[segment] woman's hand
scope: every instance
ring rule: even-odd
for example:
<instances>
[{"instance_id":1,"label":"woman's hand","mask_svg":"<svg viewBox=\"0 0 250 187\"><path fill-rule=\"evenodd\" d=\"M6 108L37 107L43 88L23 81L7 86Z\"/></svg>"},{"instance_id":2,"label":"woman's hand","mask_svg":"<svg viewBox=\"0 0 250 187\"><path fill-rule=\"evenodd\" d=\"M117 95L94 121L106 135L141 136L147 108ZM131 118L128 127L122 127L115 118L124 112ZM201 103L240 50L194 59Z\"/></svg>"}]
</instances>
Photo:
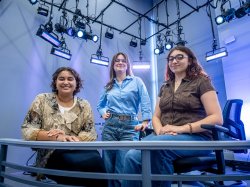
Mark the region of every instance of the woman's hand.
<instances>
[{"instance_id":1,"label":"woman's hand","mask_svg":"<svg viewBox=\"0 0 250 187\"><path fill-rule=\"evenodd\" d=\"M148 126L149 121L144 121L140 124L135 126L134 130L137 131L144 131Z\"/></svg>"},{"instance_id":2,"label":"woman's hand","mask_svg":"<svg viewBox=\"0 0 250 187\"><path fill-rule=\"evenodd\" d=\"M168 124L164 126L160 129L159 134L160 135L168 134L173 135L175 135L183 133L183 126L177 126Z\"/></svg>"},{"instance_id":3,"label":"woman's hand","mask_svg":"<svg viewBox=\"0 0 250 187\"><path fill-rule=\"evenodd\" d=\"M108 119L111 115L108 111L106 114L105 112L102 116L103 119Z\"/></svg>"},{"instance_id":4,"label":"woman's hand","mask_svg":"<svg viewBox=\"0 0 250 187\"><path fill-rule=\"evenodd\" d=\"M72 136L59 134L56 139L56 141L57 141L68 142L66 141L71 142L78 142L79 140L76 136Z\"/></svg>"},{"instance_id":5,"label":"woman's hand","mask_svg":"<svg viewBox=\"0 0 250 187\"><path fill-rule=\"evenodd\" d=\"M52 137L55 136L55 137L59 135L65 135L65 132L63 130L57 129L52 129L48 131L47 134L48 137Z\"/></svg>"}]
</instances>

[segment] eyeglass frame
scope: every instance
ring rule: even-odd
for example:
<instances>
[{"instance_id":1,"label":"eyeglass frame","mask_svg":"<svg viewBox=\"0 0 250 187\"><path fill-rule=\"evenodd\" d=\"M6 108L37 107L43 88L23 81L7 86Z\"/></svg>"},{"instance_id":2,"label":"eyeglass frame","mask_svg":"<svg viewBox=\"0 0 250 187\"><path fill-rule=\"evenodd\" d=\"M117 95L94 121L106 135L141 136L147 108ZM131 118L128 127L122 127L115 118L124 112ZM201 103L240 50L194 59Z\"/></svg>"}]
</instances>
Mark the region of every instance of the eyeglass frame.
<instances>
[{"instance_id":1,"label":"eyeglass frame","mask_svg":"<svg viewBox=\"0 0 250 187\"><path fill-rule=\"evenodd\" d=\"M169 56L167 59L168 63L172 63L174 60L179 61L183 60L185 58L189 58L189 56L181 54L177 54L176 56ZM177 58L180 57L180 59Z\"/></svg>"},{"instance_id":2,"label":"eyeglass frame","mask_svg":"<svg viewBox=\"0 0 250 187\"><path fill-rule=\"evenodd\" d=\"M117 63L121 62L122 63L126 63L127 65L127 63L126 59L115 59L114 62Z\"/></svg>"}]
</instances>

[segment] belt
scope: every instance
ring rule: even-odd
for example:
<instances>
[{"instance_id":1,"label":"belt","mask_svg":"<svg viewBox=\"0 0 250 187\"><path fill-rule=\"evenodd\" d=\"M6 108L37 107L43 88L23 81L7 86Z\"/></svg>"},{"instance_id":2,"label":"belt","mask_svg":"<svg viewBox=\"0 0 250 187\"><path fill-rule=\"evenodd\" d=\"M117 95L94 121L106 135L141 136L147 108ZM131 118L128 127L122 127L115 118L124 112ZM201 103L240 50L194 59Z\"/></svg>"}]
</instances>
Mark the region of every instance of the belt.
<instances>
[{"instance_id":1,"label":"belt","mask_svg":"<svg viewBox=\"0 0 250 187\"><path fill-rule=\"evenodd\" d=\"M135 116L131 115L127 115L117 114L111 113L111 118L114 117L120 118L118 119L122 121L129 120L135 120L138 118Z\"/></svg>"}]
</instances>

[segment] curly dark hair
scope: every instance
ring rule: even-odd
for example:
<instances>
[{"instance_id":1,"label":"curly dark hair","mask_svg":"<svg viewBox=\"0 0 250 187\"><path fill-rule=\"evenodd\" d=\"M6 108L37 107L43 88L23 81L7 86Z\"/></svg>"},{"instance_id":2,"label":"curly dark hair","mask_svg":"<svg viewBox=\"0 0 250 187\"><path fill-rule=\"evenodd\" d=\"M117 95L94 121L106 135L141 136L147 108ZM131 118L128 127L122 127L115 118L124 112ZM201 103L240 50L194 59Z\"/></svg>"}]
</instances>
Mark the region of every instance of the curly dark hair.
<instances>
[{"instance_id":1,"label":"curly dark hair","mask_svg":"<svg viewBox=\"0 0 250 187\"><path fill-rule=\"evenodd\" d=\"M178 50L183 52L186 53L189 58L190 65L188 65L188 67L186 70L186 77L192 79L196 77L201 75L202 76L208 77L207 73L203 70L203 68L199 63L197 58L193 52L192 51L192 50L187 47L183 46L177 46L173 48L169 51L169 52L167 56L167 60L168 59L170 55L171 55L173 51ZM172 80L175 78L175 74L171 71L167 63L166 69L165 80Z\"/></svg>"},{"instance_id":2,"label":"curly dark hair","mask_svg":"<svg viewBox=\"0 0 250 187\"><path fill-rule=\"evenodd\" d=\"M54 72L52 76L52 80L51 84L52 92L56 93L57 95L58 93L58 91L56 87L56 81L57 79L59 74L63 71L67 71L71 73L74 77L76 81L76 88L73 93L73 95L76 95L79 91L80 93L80 89L83 88L83 84L79 74L73 69L69 67L61 67L59 68Z\"/></svg>"}]
</instances>

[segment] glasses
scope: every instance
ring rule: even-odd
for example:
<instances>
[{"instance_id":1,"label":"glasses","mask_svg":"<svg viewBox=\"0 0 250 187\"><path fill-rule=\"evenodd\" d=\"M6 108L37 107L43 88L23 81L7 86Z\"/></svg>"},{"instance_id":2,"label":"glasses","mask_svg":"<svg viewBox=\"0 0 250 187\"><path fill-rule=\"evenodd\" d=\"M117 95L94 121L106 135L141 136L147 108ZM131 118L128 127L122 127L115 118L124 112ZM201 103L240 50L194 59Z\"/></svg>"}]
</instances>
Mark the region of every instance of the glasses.
<instances>
[{"instance_id":1,"label":"glasses","mask_svg":"<svg viewBox=\"0 0 250 187\"><path fill-rule=\"evenodd\" d=\"M180 61L184 59L184 58L188 58L189 57L182 54L178 54L175 56L169 56L167 59L169 63L173 62L175 58L176 61Z\"/></svg>"},{"instance_id":2,"label":"glasses","mask_svg":"<svg viewBox=\"0 0 250 187\"><path fill-rule=\"evenodd\" d=\"M119 63L117 62L127 63L125 59L115 59L115 62Z\"/></svg>"}]
</instances>

